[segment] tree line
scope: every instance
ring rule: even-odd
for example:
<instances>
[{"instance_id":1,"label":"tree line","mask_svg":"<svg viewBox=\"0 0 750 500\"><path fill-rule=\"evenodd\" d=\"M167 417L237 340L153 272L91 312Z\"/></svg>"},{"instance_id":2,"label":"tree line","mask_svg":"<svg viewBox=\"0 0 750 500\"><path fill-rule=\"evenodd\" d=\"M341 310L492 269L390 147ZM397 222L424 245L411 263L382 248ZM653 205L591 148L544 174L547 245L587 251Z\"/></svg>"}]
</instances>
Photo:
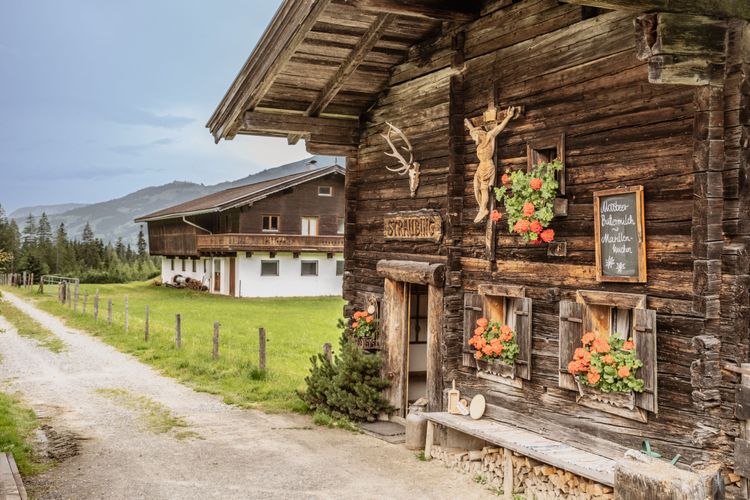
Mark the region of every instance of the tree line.
<instances>
[{"instance_id":1,"label":"tree line","mask_svg":"<svg viewBox=\"0 0 750 500\"><path fill-rule=\"evenodd\" d=\"M95 283L115 283L147 279L159 274L158 262L148 255L147 244L141 227L139 231L136 249L119 238L114 244L96 237L88 221L79 238L70 238L63 222L53 231L48 216L43 212L38 218L30 214L21 229L15 221L8 218L0 205L0 272L32 273L36 276L51 274L78 277L82 282Z\"/></svg>"}]
</instances>

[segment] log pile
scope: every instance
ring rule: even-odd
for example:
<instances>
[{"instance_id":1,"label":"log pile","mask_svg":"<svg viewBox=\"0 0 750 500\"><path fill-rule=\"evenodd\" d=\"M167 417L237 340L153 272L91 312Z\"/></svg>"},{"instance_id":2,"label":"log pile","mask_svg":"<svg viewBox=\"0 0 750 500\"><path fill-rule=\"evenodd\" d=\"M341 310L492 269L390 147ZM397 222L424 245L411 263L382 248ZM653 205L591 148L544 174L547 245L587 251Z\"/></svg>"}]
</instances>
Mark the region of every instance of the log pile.
<instances>
[{"instance_id":1,"label":"log pile","mask_svg":"<svg viewBox=\"0 0 750 500\"><path fill-rule=\"evenodd\" d=\"M530 458L512 453L513 471L513 493L540 500L555 499L608 500L614 498L612 488L552 466L547 465ZM504 479L504 468L503 463L504 449L495 447L486 447L481 450L467 450L459 448L452 448L435 445L431 451L433 459L437 459L450 468L470 475L489 488L497 491L502 490Z\"/></svg>"}]
</instances>

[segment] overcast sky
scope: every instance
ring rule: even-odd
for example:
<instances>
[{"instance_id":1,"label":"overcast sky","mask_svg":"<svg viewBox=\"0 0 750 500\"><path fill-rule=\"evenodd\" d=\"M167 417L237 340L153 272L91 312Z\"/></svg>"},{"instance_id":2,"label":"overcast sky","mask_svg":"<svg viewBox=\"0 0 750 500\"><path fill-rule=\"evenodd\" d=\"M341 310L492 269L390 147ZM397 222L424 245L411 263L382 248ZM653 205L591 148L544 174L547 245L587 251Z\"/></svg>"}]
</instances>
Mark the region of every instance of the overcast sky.
<instances>
[{"instance_id":1,"label":"overcast sky","mask_svg":"<svg viewBox=\"0 0 750 500\"><path fill-rule=\"evenodd\" d=\"M175 0L39 0L17 1L0 1L0 203L9 212L21 206L70 202L97 202L121 196L140 188L179 179L208 184L239 178L253 172L306 157L303 141L292 148L282 139L241 137L215 145L205 124L256 43L281 0L246 1L242 0L181 1Z\"/></svg>"}]
</instances>

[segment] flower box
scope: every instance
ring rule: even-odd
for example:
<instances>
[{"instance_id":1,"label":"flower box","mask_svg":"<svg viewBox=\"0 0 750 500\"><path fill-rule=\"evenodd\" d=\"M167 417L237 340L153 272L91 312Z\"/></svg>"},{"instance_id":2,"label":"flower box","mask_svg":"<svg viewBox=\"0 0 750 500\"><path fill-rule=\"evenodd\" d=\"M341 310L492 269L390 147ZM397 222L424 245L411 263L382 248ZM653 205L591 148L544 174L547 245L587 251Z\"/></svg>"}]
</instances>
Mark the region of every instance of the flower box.
<instances>
[{"instance_id":1,"label":"flower box","mask_svg":"<svg viewBox=\"0 0 750 500\"><path fill-rule=\"evenodd\" d=\"M625 408L630 410L634 410L636 405L636 396L634 391L626 392L612 392L606 393L601 391L596 388L583 384L576 378L576 383L578 387L579 395L578 400L585 398L620 408Z\"/></svg>"},{"instance_id":2,"label":"flower box","mask_svg":"<svg viewBox=\"0 0 750 500\"><path fill-rule=\"evenodd\" d=\"M500 360L494 359L490 360L480 359L479 360L475 359L477 368L477 370L491 375L514 379L516 375L516 364L508 364Z\"/></svg>"},{"instance_id":3,"label":"flower box","mask_svg":"<svg viewBox=\"0 0 750 500\"><path fill-rule=\"evenodd\" d=\"M352 335L351 339L354 343L362 349L368 351L380 350L380 344L377 337L353 337Z\"/></svg>"}]
</instances>

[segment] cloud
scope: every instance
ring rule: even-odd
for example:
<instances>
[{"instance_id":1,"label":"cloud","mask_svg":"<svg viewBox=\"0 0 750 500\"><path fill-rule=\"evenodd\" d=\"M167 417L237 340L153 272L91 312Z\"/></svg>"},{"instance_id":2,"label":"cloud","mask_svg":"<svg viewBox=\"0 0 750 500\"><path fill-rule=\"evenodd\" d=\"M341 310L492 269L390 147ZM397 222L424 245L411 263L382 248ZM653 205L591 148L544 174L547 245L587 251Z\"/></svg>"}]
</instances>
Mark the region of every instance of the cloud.
<instances>
[{"instance_id":1,"label":"cloud","mask_svg":"<svg viewBox=\"0 0 750 500\"><path fill-rule=\"evenodd\" d=\"M190 117L177 115L169 113L163 114L158 114L151 111L135 108L128 108L126 109L116 110L114 114L110 114L107 118L115 123L127 125L142 125L162 128L175 129L179 129L195 121L195 119Z\"/></svg>"},{"instance_id":2,"label":"cloud","mask_svg":"<svg viewBox=\"0 0 750 500\"><path fill-rule=\"evenodd\" d=\"M172 144L178 142L173 139L169 138L163 138L142 144L120 145L109 147L110 150L122 155L131 156L140 156L143 152L159 146L163 146Z\"/></svg>"}]
</instances>

